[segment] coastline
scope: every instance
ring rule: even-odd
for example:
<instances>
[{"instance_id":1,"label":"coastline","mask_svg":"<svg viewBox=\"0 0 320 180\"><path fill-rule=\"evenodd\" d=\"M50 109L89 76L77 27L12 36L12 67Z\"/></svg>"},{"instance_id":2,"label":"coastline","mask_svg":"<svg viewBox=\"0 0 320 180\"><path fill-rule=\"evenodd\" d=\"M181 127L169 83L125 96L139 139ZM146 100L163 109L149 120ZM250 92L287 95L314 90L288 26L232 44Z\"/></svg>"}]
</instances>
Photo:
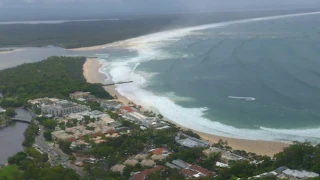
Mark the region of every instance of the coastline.
<instances>
[{"instance_id":1,"label":"coastline","mask_svg":"<svg viewBox=\"0 0 320 180\"><path fill-rule=\"evenodd\" d=\"M24 49L14 49L12 50L8 50L0 51L0 54L7 54L21 51Z\"/></svg>"},{"instance_id":2,"label":"coastline","mask_svg":"<svg viewBox=\"0 0 320 180\"><path fill-rule=\"evenodd\" d=\"M258 140L253 140L239 139L219 136L192 130L193 131L200 135L202 139L207 141L211 143L217 143L221 138L223 141L227 141L229 146L236 150L244 150L248 152L253 152L259 155L267 155L272 157L275 154L282 151L284 147L288 147L290 144L279 142L266 141ZM84 76L89 83L103 83L107 77L103 74L98 71L102 66L96 59L88 58L83 67L83 72ZM109 86L104 89L113 96L117 95L119 101L126 105L131 101L120 94L116 91L115 86ZM188 127L184 127L175 123L171 120L167 120L184 129L189 129Z\"/></svg>"}]
</instances>

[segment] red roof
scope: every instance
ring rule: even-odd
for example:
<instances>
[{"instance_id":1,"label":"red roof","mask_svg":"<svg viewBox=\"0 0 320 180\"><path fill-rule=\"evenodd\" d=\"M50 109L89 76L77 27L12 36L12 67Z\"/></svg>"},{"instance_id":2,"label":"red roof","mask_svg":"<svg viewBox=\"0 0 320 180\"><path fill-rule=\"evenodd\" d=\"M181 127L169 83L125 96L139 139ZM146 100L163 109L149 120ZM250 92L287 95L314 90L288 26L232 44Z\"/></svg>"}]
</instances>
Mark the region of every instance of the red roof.
<instances>
[{"instance_id":1,"label":"red roof","mask_svg":"<svg viewBox=\"0 0 320 180\"><path fill-rule=\"evenodd\" d=\"M135 174L133 177L133 180L144 180L146 176L144 174L140 173L139 174Z\"/></svg>"},{"instance_id":2,"label":"red roof","mask_svg":"<svg viewBox=\"0 0 320 180\"><path fill-rule=\"evenodd\" d=\"M152 149L152 154L155 155L161 155L165 149L166 148L158 148L153 150Z\"/></svg>"},{"instance_id":3,"label":"red roof","mask_svg":"<svg viewBox=\"0 0 320 180\"><path fill-rule=\"evenodd\" d=\"M196 174L198 173L196 172L195 172L189 169L183 169L181 172L182 174L186 176L191 177Z\"/></svg>"},{"instance_id":4,"label":"red roof","mask_svg":"<svg viewBox=\"0 0 320 180\"><path fill-rule=\"evenodd\" d=\"M209 171L209 170L204 168L197 165L193 165L189 168L192 169L205 175L206 176L213 174L215 174L211 171Z\"/></svg>"},{"instance_id":5,"label":"red roof","mask_svg":"<svg viewBox=\"0 0 320 180\"><path fill-rule=\"evenodd\" d=\"M142 171L143 174L148 175L160 170L164 168L163 166L158 166L150 169L146 169Z\"/></svg>"},{"instance_id":6,"label":"red roof","mask_svg":"<svg viewBox=\"0 0 320 180\"><path fill-rule=\"evenodd\" d=\"M106 134L110 134L110 135L115 133L117 132L113 129L110 129L106 131Z\"/></svg>"},{"instance_id":7,"label":"red roof","mask_svg":"<svg viewBox=\"0 0 320 180\"><path fill-rule=\"evenodd\" d=\"M129 106L124 106L119 108L121 109L119 110L126 111L128 113L134 112L133 111L133 109Z\"/></svg>"},{"instance_id":8,"label":"red roof","mask_svg":"<svg viewBox=\"0 0 320 180\"><path fill-rule=\"evenodd\" d=\"M133 175L133 180L143 180L149 175L164 168L163 166L158 166L150 169L146 169L141 172L137 174Z\"/></svg>"}]
</instances>

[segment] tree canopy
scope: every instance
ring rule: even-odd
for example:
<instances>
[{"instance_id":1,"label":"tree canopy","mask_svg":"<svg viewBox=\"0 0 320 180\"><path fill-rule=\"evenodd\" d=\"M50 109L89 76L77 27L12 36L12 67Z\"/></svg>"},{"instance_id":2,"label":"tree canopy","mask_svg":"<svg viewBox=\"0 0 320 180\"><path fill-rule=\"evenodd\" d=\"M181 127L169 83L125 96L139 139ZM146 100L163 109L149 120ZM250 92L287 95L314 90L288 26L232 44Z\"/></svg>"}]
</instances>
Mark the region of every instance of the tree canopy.
<instances>
[{"instance_id":1,"label":"tree canopy","mask_svg":"<svg viewBox=\"0 0 320 180\"><path fill-rule=\"evenodd\" d=\"M112 97L102 88L101 84L93 84L87 83L83 75L83 65L86 61L86 57L60 57L54 56L40 62L25 64L12 68L7 69L0 71L0 92L3 93L4 97L0 105L21 105L21 102L26 102L27 100L42 97L46 97L69 98L69 94L78 91L87 91L99 98L111 99Z\"/></svg>"}]
</instances>

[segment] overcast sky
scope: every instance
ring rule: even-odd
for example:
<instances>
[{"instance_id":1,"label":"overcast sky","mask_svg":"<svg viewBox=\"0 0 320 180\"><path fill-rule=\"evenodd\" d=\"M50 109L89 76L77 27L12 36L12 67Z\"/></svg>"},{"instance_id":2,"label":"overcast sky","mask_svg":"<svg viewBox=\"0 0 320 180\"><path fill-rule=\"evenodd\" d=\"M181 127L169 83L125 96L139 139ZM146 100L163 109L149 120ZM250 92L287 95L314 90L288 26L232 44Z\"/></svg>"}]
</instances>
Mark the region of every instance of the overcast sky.
<instances>
[{"instance_id":1,"label":"overcast sky","mask_svg":"<svg viewBox=\"0 0 320 180\"><path fill-rule=\"evenodd\" d=\"M99 15L108 15L117 14L136 13L148 14L155 13L182 12L218 11L235 10L249 10L272 9L284 9L307 8L320 8L320 0L0 0L0 19L6 17L27 17L46 16L63 15L74 14L72 15L81 14L90 16Z\"/></svg>"}]
</instances>

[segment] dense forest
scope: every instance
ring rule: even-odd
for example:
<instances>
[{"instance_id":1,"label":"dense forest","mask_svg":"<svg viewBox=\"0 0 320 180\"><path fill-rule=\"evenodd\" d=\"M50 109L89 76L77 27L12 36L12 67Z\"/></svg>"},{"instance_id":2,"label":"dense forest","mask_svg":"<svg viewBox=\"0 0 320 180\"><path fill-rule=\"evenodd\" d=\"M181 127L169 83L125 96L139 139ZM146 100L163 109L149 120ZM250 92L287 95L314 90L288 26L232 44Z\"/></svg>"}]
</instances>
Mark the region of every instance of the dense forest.
<instances>
[{"instance_id":1,"label":"dense forest","mask_svg":"<svg viewBox=\"0 0 320 180\"><path fill-rule=\"evenodd\" d=\"M22 24L0 25L0 47L33 46L42 46L53 45L66 48L86 47L87 46L99 45L113 42L165 30L198 25L242 19L282 14L302 12L306 10L283 10L279 11L271 11L231 12L223 12L191 14L174 14L151 16L139 16L123 18L119 20L91 21L70 22L58 24Z\"/></svg>"},{"instance_id":2,"label":"dense forest","mask_svg":"<svg viewBox=\"0 0 320 180\"><path fill-rule=\"evenodd\" d=\"M6 107L12 107L21 105L30 99L42 97L47 97L68 98L70 93L77 91L88 91L97 97L104 98L112 98L101 86L100 84L93 84L87 83L83 75L83 65L86 59L85 57L51 57L46 60L40 62L25 64L12 68L0 71L0 91L4 96L1 101L1 106Z\"/></svg>"}]
</instances>

